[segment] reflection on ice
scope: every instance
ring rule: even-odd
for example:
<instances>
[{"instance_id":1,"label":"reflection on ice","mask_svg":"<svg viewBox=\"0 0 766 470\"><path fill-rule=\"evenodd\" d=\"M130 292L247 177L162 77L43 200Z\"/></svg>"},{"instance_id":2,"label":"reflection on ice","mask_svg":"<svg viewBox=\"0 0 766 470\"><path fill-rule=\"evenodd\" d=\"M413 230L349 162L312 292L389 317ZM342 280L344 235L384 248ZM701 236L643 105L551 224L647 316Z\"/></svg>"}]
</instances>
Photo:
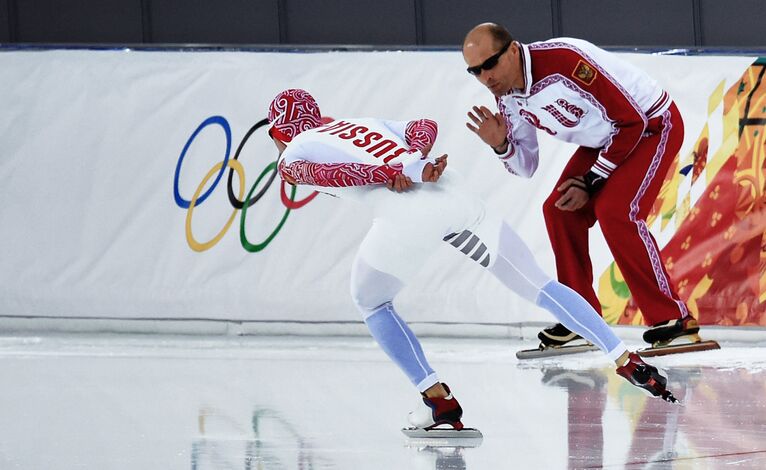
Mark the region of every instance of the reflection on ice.
<instances>
[{"instance_id":1,"label":"reflection on ice","mask_svg":"<svg viewBox=\"0 0 766 470\"><path fill-rule=\"evenodd\" d=\"M648 397L616 375L608 360L597 353L519 362L514 351L532 345L500 340L425 339L424 345L435 367L463 404L465 426L478 428L484 436L480 446L468 447L475 443L438 441L410 442L400 431L409 412L421 401L419 395L369 338L222 338L135 336L37 336L0 338L0 403L4 403L0 431L0 468L39 469L161 469L165 470L244 469L383 469L638 468L669 469L766 468L766 355L760 347L727 345L721 350L655 358L652 362L668 371L673 392L685 403L682 407Z\"/></svg>"},{"instance_id":2,"label":"reflection on ice","mask_svg":"<svg viewBox=\"0 0 766 470\"><path fill-rule=\"evenodd\" d=\"M617 377L608 369L572 370L557 366L542 369L541 383L567 392L567 411L569 468L597 468L619 464L641 468L672 469L676 463L687 462L695 468L717 468L724 460L729 465L739 465L745 468L756 468L766 460L766 448L761 440L766 436L766 404L757 399L753 392L766 386L766 377L763 373L744 370L720 370L715 367L666 368L675 394L685 406L666 405L646 396ZM729 461L732 454L741 457L736 461Z\"/></svg>"},{"instance_id":3,"label":"reflection on ice","mask_svg":"<svg viewBox=\"0 0 766 470\"><path fill-rule=\"evenodd\" d=\"M418 453L428 458L429 462L425 462L419 467L437 470L466 470L467 466L463 455L465 446L450 446L444 443L434 443L434 445L428 445L417 448Z\"/></svg>"},{"instance_id":4,"label":"reflection on ice","mask_svg":"<svg viewBox=\"0 0 766 470\"><path fill-rule=\"evenodd\" d=\"M298 429L277 411L271 409L257 408L253 411L250 423L244 423L234 417L227 416L223 411L210 408L202 408L199 412L198 423L199 437L192 442L191 463L192 470L221 469L286 469L290 468L311 469L335 468L332 462L315 452L309 439L302 436ZM251 425L248 430L247 424Z\"/></svg>"}]
</instances>

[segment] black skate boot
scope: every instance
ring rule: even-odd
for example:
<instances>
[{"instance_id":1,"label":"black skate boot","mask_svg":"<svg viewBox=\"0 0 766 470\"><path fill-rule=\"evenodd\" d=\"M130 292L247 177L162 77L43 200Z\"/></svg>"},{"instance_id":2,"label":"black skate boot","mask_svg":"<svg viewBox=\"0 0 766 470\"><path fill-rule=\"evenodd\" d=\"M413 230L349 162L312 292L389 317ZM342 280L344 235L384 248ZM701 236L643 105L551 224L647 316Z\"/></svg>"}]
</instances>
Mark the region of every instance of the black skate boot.
<instances>
[{"instance_id":1,"label":"black skate boot","mask_svg":"<svg viewBox=\"0 0 766 470\"><path fill-rule=\"evenodd\" d=\"M671 343L674 339L684 336L689 336L690 342L696 343L701 341L698 335L699 329L698 322L690 316L688 316L682 319L665 321L652 326L643 333L643 340L655 347L661 347L666 346Z\"/></svg>"},{"instance_id":2,"label":"black skate boot","mask_svg":"<svg viewBox=\"0 0 766 470\"><path fill-rule=\"evenodd\" d=\"M544 329L537 334L541 342L540 348L542 349L554 346L562 346L575 340L582 339L582 337L566 328L562 323L558 323L553 326Z\"/></svg>"},{"instance_id":3,"label":"black skate boot","mask_svg":"<svg viewBox=\"0 0 766 470\"><path fill-rule=\"evenodd\" d=\"M598 350L598 348L577 334L571 331L560 323L547 328L538 333L538 339L541 341L537 349L526 349L517 351L515 356L519 359L532 359L552 356L585 352Z\"/></svg>"},{"instance_id":4,"label":"black skate boot","mask_svg":"<svg viewBox=\"0 0 766 470\"><path fill-rule=\"evenodd\" d=\"M648 392L655 397L659 397L671 403L675 403L678 401L669 390L666 389L667 381L667 377L655 367L646 363L636 354L631 352L627 364L617 368L616 372L625 378L634 385Z\"/></svg>"}]
</instances>

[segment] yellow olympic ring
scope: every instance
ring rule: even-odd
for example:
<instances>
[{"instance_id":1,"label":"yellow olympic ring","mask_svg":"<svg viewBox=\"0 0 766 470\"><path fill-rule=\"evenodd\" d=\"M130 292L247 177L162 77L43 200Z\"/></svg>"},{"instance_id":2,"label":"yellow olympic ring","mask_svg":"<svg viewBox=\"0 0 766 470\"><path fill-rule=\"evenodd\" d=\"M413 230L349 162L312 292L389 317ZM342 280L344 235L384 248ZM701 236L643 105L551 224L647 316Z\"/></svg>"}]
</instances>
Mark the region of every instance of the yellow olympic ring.
<instances>
[{"instance_id":1,"label":"yellow olympic ring","mask_svg":"<svg viewBox=\"0 0 766 470\"><path fill-rule=\"evenodd\" d=\"M209 249L219 242L228 230L232 223L239 209L235 208L222 230L212 239L207 242L201 243L194 239L191 228L192 214L198 198L208 180L221 170L224 162L218 162L203 179L193 195L188 208L185 227L186 231L186 238L189 245L194 251L201 252ZM245 180L244 169L242 165L238 160L228 159L226 164L237 173L240 183L239 194L238 199L243 200L245 193Z\"/></svg>"}]
</instances>

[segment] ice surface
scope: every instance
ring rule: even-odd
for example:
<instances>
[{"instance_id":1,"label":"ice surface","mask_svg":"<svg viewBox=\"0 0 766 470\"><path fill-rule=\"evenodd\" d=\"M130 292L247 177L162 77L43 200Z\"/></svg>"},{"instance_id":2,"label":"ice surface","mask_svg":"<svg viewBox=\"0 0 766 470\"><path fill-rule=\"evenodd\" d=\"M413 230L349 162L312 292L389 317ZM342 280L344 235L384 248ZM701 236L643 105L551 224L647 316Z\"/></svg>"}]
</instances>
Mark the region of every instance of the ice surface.
<instances>
[{"instance_id":1,"label":"ice surface","mask_svg":"<svg viewBox=\"0 0 766 470\"><path fill-rule=\"evenodd\" d=\"M766 468L766 345L722 344L723 350L667 356L648 360L670 373L670 389L684 403L682 407L647 397L613 373L613 366L599 352L539 360L517 361L514 351L537 344L504 340L423 339L425 351L441 378L449 384L465 410L464 424L481 429L484 438L479 447L467 447L458 442L411 442L399 431L419 398L415 390L370 338L140 336L118 335L0 336L0 401L3 410L0 431L0 469L195 469L500 469L637 468L668 469Z\"/></svg>"}]
</instances>

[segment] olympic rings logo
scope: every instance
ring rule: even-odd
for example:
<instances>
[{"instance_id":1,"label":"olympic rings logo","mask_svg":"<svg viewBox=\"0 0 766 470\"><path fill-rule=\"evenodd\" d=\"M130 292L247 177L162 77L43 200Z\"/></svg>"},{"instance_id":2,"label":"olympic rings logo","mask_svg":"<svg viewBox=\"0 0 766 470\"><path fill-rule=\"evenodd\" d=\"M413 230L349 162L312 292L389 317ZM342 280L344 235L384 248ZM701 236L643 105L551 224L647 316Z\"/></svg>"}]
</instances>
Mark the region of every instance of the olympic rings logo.
<instances>
[{"instance_id":1,"label":"olympic rings logo","mask_svg":"<svg viewBox=\"0 0 766 470\"><path fill-rule=\"evenodd\" d=\"M227 232L235 220L237 212L241 210L240 225L240 240L244 249L249 252L258 252L266 248L283 227L291 210L295 210L303 207L314 199L318 193L315 191L303 199L295 201L296 187L292 185L291 194L287 195L285 182L281 181L280 189L281 201L285 208L285 212L277 225L265 239L258 243L251 243L246 236L245 225L247 210L260 200L269 189L276 178L277 172L277 161L273 160L261 171L245 198L245 170L238 158L249 139L258 129L269 124L267 119L260 120L250 128L239 144L233 158L229 158L232 145L231 129L227 120L221 116L211 116L202 122L188 139L181 152L175 169L173 189L175 202L180 208L187 209L185 224L186 240L191 249L198 252L206 251L216 245ZM186 200L179 193L179 176L184 159L193 142L204 129L214 125L222 127L226 138L226 148L223 160L215 164L199 184L190 200ZM227 183L228 198L233 210L223 227L212 239L202 242L197 240L192 232L192 221L194 209L205 201L217 187L221 180L226 169L229 168ZM238 195L234 194L233 183L234 172L238 175L239 183ZM209 189L202 194L202 190L212 177L216 177ZM254 195L255 190L265 178L266 184Z\"/></svg>"}]
</instances>

